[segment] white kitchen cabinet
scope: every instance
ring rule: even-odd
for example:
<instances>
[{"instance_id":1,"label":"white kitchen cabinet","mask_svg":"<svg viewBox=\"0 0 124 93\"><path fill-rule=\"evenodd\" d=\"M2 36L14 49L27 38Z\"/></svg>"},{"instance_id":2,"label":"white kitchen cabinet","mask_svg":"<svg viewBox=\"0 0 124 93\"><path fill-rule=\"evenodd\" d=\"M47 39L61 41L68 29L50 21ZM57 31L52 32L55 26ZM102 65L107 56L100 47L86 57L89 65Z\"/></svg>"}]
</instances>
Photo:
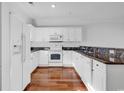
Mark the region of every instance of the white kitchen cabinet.
<instances>
[{"instance_id":1,"label":"white kitchen cabinet","mask_svg":"<svg viewBox=\"0 0 124 93\"><path fill-rule=\"evenodd\" d=\"M69 37L68 36L69 32L68 29L64 28L63 29L63 34L62 32L63 37L63 41L69 41Z\"/></svg>"},{"instance_id":2,"label":"white kitchen cabinet","mask_svg":"<svg viewBox=\"0 0 124 93\"><path fill-rule=\"evenodd\" d=\"M24 90L26 86L30 83L31 79L31 72L30 68L31 66L31 62L29 61L24 63L23 64L23 90Z\"/></svg>"},{"instance_id":3,"label":"white kitchen cabinet","mask_svg":"<svg viewBox=\"0 0 124 93\"><path fill-rule=\"evenodd\" d=\"M81 53L75 52L73 51L72 55L73 61L73 65L75 69L81 78L82 80L85 84L89 90L92 88L90 87L92 83L92 59L88 58L83 55L79 54Z\"/></svg>"},{"instance_id":4,"label":"white kitchen cabinet","mask_svg":"<svg viewBox=\"0 0 124 93\"><path fill-rule=\"evenodd\" d=\"M85 56L80 54L81 53L75 52L73 50L72 55L73 65L76 71L79 75L86 86L87 86L88 90L103 91L123 91L124 89L124 80L123 82L124 75L121 73L124 73L124 65L120 64L106 64L101 62Z\"/></svg>"},{"instance_id":5,"label":"white kitchen cabinet","mask_svg":"<svg viewBox=\"0 0 124 93\"><path fill-rule=\"evenodd\" d=\"M68 41L75 41L75 37L74 33L75 35L75 31L72 27L68 27L70 28L67 28L68 34Z\"/></svg>"},{"instance_id":6,"label":"white kitchen cabinet","mask_svg":"<svg viewBox=\"0 0 124 93\"><path fill-rule=\"evenodd\" d=\"M82 28L80 27L47 27L37 28L32 26L31 37L31 41L44 41L42 42L46 41L49 41L49 36L52 35L58 34L63 36L63 41L73 41L78 42L82 41Z\"/></svg>"},{"instance_id":7,"label":"white kitchen cabinet","mask_svg":"<svg viewBox=\"0 0 124 93\"><path fill-rule=\"evenodd\" d=\"M40 50L39 53L39 61L38 66L48 66L48 51L46 50Z\"/></svg>"},{"instance_id":8,"label":"white kitchen cabinet","mask_svg":"<svg viewBox=\"0 0 124 93\"><path fill-rule=\"evenodd\" d=\"M63 51L63 66L72 66L72 51Z\"/></svg>"},{"instance_id":9,"label":"white kitchen cabinet","mask_svg":"<svg viewBox=\"0 0 124 93\"><path fill-rule=\"evenodd\" d=\"M75 31L75 35L74 33L75 39L75 41L79 42L83 41L82 38L82 28L80 27L78 27L74 29Z\"/></svg>"},{"instance_id":10,"label":"white kitchen cabinet","mask_svg":"<svg viewBox=\"0 0 124 93\"><path fill-rule=\"evenodd\" d=\"M38 51L31 53L31 65L32 63L31 67L30 72L34 71L38 65L39 61L39 51Z\"/></svg>"},{"instance_id":11,"label":"white kitchen cabinet","mask_svg":"<svg viewBox=\"0 0 124 93\"><path fill-rule=\"evenodd\" d=\"M56 35L54 34L62 35L63 33L64 28L62 27L47 27L50 29L51 33L51 35Z\"/></svg>"},{"instance_id":12,"label":"white kitchen cabinet","mask_svg":"<svg viewBox=\"0 0 124 93\"><path fill-rule=\"evenodd\" d=\"M73 54L72 58L73 56L73 64L76 70L80 77L83 76L81 74L83 70L81 69L83 69L82 66L82 62L81 55L79 53L75 52L73 52L72 56Z\"/></svg>"},{"instance_id":13,"label":"white kitchen cabinet","mask_svg":"<svg viewBox=\"0 0 124 93\"><path fill-rule=\"evenodd\" d=\"M101 91L105 91L103 90L108 91L123 91L124 89L124 80L123 82L124 75L121 73L124 73L124 65L118 64L113 64L115 65L111 64L105 64L100 62L96 60L93 60L93 82L92 80L93 84L94 85L92 85L94 89L98 91L98 90Z\"/></svg>"},{"instance_id":14,"label":"white kitchen cabinet","mask_svg":"<svg viewBox=\"0 0 124 93\"><path fill-rule=\"evenodd\" d=\"M93 88L97 91L105 91L106 89L106 65L95 60L93 60Z\"/></svg>"},{"instance_id":15,"label":"white kitchen cabinet","mask_svg":"<svg viewBox=\"0 0 124 93\"><path fill-rule=\"evenodd\" d=\"M36 29L34 26L30 26L30 31L31 29L30 34L30 40L32 41L36 41L37 36Z\"/></svg>"},{"instance_id":16,"label":"white kitchen cabinet","mask_svg":"<svg viewBox=\"0 0 124 93\"><path fill-rule=\"evenodd\" d=\"M83 55L81 55L81 59L80 57L82 69L81 73L81 77L83 80L87 85L89 87L90 84L91 86L92 75L91 77L92 73L92 59L88 58Z\"/></svg>"},{"instance_id":17,"label":"white kitchen cabinet","mask_svg":"<svg viewBox=\"0 0 124 93\"><path fill-rule=\"evenodd\" d=\"M69 28L68 29L68 35L69 41L77 42L81 42L82 40L82 31L81 27L71 27Z\"/></svg>"},{"instance_id":18,"label":"white kitchen cabinet","mask_svg":"<svg viewBox=\"0 0 124 93\"><path fill-rule=\"evenodd\" d=\"M32 34L32 41L49 41L49 36L50 32L48 28L33 28L35 29L31 32Z\"/></svg>"}]
</instances>

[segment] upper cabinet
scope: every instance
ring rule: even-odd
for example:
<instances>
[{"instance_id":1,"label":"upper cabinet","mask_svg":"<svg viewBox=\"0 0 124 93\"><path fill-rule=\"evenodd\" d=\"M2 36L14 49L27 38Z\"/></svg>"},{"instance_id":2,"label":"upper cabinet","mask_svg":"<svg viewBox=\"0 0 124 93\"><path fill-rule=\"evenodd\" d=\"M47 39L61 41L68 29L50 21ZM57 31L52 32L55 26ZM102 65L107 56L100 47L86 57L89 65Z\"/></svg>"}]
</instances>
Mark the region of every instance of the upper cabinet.
<instances>
[{"instance_id":1,"label":"upper cabinet","mask_svg":"<svg viewBox=\"0 0 124 93\"><path fill-rule=\"evenodd\" d=\"M81 42L82 40L82 28L80 27L71 27L66 29L68 29L68 41L72 41Z\"/></svg>"},{"instance_id":2,"label":"upper cabinet","mask_svg":"<svg viewBox=\"0 0 124 93\"><path fill-rule=\"evenodd\" d=\"M55 34L59 35L62 35L63 37L63 41L70 41L79 42L83 41L83 36L84 36L83 32L84 32L82 27L42 27L38 28L33 28L32 32L31 33L31 39L32 37L31 41L49 41L49 36L52 35L57 35Z\"/></svg>"}]
</instances>

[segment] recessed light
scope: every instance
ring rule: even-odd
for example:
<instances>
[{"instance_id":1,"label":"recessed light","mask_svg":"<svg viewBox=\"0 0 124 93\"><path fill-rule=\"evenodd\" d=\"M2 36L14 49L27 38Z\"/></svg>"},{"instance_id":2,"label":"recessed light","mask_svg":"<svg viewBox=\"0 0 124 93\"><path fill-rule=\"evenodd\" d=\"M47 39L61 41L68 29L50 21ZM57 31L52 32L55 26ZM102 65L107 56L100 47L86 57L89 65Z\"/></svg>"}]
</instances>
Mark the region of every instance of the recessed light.
<instances>
[{"instance_id":1,"label":"recessed light","mask_svg":"<svg viewBox=\"0 0 124 93\"><path fill-rule=\"evenodd\" d=\"M51 7L54 8L57 6L54 4L52 4Z\"/></svg>"},{"instance_id":2,"label":"recessed light","mask_svg":"<svg viewBox=\"0 0 124 93\"><path fill-rule=\"evenodd\" d=\"M33 5L35 3L31 2L27 2L31 5Z\"/></svg>"}]
</instances>

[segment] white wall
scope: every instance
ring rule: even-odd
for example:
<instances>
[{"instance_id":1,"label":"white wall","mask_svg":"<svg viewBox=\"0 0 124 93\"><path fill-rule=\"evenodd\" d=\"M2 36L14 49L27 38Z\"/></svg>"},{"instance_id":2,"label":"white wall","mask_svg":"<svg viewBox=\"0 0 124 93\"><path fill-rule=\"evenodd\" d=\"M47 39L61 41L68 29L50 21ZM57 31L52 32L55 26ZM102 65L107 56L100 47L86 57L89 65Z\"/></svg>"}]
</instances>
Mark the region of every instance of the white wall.
<instances>
[{"instance_id":1,"label":"white wall","mask_svg":"<svg viewBox=\"0 0 124 93\"><path fill-rule=\"evenodd\" d=\"M2 57L1 56L2 60L1 58L2 62L2 90L7 90L5 91L9 90L9 85L10 77L9 79L10 73L10 60L9 55L10 51L8 50L10 50L9 43L10 38L9 34L10 36L9 23L9 12L11 12L15 14L16 15L18 15L21 19L25 19L23 21L27 22L25 23L29 23L31 22L31 18L30 20L26 15L22 15L24 14L17 8L17 6L15 7L14 5L10 5L13 3L1 3L1 9L2 7L1 14L2 12L1 18L2 16L1 20L2 18L1 23L2 21L1 27L2 31L1 29L1 36L0 36L2 40L1 42L2 46L2 55L1 53Z\"/></svg>"},{"instance_id":2,"label":"white wall","mask_svg":"<svg viewBox=\"0 0 124 93\"><path fill-rule=\"evenodd\" d=\"M0 39L0 91L1 89L1 71L2 73L1 68L1 61L2 63L1 57L1 53L2 55L1 50L1 36ZM1 29L2 31L1 26L1 2L0 5L0 36L1 34Z\"/></svg>"},{"instance_id":3,"label":"white wall","mask_svg":"<svg viewBox=\"0 0 124 93\"><path fill-rule=\"evenodd\" d=\"M124 24L122 23L103 23L99 24L95 24L86 26L87 30L86 28L87 36L87 40L83 45L93 46L106 47L122 48L124 48Z\"/></svg>"}]
</instances>

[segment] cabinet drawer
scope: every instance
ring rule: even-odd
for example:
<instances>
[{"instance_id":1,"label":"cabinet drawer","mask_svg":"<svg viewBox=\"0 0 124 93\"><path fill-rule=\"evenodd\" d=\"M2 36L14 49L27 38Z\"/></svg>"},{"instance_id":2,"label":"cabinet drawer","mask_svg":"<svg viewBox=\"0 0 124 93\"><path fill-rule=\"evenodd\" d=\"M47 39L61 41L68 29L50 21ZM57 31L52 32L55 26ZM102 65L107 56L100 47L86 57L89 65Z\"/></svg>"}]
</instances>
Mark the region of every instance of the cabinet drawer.
<instances>
[{"instance_id":1,"label":"cabinet drawer","mask_svg":"<svg viewBox=\"0 0 124 93\"><path fill-rule=\"evenodd\" d=\"M101 70L106 70L106 64L100 62L96 60L93 60L93 67L94 69L97 68Z\"/></svg>"}]
</instances>

